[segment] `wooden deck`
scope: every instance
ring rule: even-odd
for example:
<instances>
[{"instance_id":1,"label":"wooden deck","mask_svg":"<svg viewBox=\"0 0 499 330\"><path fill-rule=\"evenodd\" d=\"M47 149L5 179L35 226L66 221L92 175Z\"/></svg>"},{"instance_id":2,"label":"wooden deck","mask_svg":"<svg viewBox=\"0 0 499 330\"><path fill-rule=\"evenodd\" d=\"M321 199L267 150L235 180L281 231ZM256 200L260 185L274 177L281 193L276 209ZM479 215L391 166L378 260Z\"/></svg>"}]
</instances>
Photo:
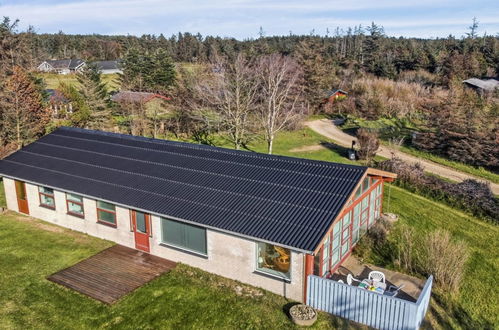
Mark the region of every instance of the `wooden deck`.
<instances>
[{"instance_id":1,"label":"wooden deck","mask_svg":"<svg viewBox=\"0 0 499 330\"><path fill-rule=\"evenodd\" d=\"M72 289L105 303L110 304L115 302L125 295L129 293L160 275L174 268L176 264L174 262L147 254L118 244L95 255L72 266L49 276L49 280Z\"/></svg>"}]
</instances>

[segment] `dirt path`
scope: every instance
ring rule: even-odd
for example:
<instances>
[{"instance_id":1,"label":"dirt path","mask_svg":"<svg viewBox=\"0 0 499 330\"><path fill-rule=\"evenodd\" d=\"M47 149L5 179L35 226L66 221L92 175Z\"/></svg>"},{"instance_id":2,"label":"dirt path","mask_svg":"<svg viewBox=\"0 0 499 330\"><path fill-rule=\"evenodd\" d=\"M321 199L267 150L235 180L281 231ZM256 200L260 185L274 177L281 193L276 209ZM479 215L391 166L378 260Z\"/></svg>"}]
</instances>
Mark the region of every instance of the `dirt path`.
<instances>
[{"instance_id":1,"label":"dirt path","mask_svg":"<svg viewBox=\"0 0 499 330\"><path fill-rule=\"evenodd\" d=\"M466 179L473 179L489 183L494 194L499 194L499 185L491 182L453 169L442 165L407 154L395 149L382 145L376 154L386 158L390 158L394 155L409 163L419 163L423 165L426 171L452 180L460 182ZM351 147L352 141L357 139L349 135L340 130L331 120L324 119L306 122L305 125L320 134L332 140L345 147Z\"/></svg>"}]
</instances>

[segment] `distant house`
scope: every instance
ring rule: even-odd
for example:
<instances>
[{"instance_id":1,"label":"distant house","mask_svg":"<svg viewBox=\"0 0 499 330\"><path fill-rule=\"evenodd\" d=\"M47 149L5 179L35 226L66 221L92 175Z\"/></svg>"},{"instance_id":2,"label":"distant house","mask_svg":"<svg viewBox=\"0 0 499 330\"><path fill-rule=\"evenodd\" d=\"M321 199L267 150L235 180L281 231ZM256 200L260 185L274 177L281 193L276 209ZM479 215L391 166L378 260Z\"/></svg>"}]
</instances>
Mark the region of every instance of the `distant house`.
<instances>
[{"instance_id":1,"label":"distant house","mask_svg":"<svg viewBox=\"0 0 499 330\"><path fill-rule=\"evenodd\" d=\"M339 89L333 89L335 90L328 91L325 96L323 100L322 106L323 106L325 112L328 112L332 110L333 105L335 101L341 98L345 98L346 97L348 93L346 91Z\"/></svg>"},{"instance_id":2,"label":"distant house","mask_svg":"<svg viewBox=\"0 0 499 330\"><path fill-rule=\"evenodd\" d=\"M337 99L341 97L346 97L348 93L343 90L339 89L333 89L335 90L328 91L324 100L325 103L332 103Z\"/></svg>"},{"instance_id":3,"label":"distant house","mask_svg":"<svg viewBox=\"0 0 499 330\"><path fill-rule=\"evenodd\" d=\"M123 73L123 72L120 67L120 61L118 60L110 60L108 61L98 61L91 63L95 65L96 65L99 70L101 74L112 74Z\"/></svg>"},{"instance_id":4,"label":"distant house","mask_svg":"<svg viewBox=\"0 0 499 330\"><path fill-rule=\"evenodd\" d=\"M52 72L60 74L68 74L77 72L83 69L86 64L83 60L79 59L67 59L63 60L47 60L43 62L38 66L38 70L42 72Z\"/></svg>"},{"instance_id":5,"label":"distant house","mask_svg":"<svg viewBox=\"0 0 499 330\"><path fill-rule=\"evenodd\" d=\"M62 92L56 89L46 89L45 92L48 98L48 102L52 111L53 117L59 117L64 114L69 114L73 112L72 103L64 96Z\"/></svg>"},{"instance_id":6,"label":"distant house","mask_svg":"<svg viewBox=\"0 0 499 330\"><path fill-rule=\"evenodd\" d=\"M464 80L463 83L468 87L475 89L478 93L482 94L487 93L491 93L499 89L499 80L495 78L485 78L481 79L477 78L469 78L471 79Z\"/></svg>"}]
</instances>

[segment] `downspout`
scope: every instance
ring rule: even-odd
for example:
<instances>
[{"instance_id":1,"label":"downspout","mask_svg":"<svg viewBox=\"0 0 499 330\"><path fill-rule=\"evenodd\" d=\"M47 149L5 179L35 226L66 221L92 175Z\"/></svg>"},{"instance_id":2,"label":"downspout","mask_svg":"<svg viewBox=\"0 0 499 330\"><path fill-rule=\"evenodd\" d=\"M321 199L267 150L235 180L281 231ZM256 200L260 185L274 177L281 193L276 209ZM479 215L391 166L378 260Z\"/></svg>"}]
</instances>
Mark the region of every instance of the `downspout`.
<instances>
[{"instance_id":1,"label":"downspout","mask_svg":"<svg viewBox=\"0 0 499 330\"><path fill-rule=\"evenodd\" d=\"M307 297L308 275L313 275L314 265L314 256L311 254L306 254L305 257L304 277L304 290L303 303L307 304L306 303Z\"/></svg>"}]
</instances>

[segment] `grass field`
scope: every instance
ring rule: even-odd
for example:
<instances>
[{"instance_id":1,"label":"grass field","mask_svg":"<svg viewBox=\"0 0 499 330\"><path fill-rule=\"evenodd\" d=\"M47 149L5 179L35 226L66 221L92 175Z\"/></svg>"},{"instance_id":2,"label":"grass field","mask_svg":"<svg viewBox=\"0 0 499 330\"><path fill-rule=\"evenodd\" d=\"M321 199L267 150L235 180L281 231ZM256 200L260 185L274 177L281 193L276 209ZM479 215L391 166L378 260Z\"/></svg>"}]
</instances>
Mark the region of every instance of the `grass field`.
<instances>
[{"instance_id":1,"label":"grass field","mask_svg":"<svg viewBox=\"0 0 499 330\"><path fill-rule=\"evenodd\" d=\"M110 243L64 230L69 235L60 235L61 228L44 224L49 230L40 230L40 221L17 221L15 214L0 215L0 253L7 256L0 259L0 269L9 269L9 273L0 271L2 286L9 289L0 298L0 324L38 326L42 328L57 327L71 327L75 321L84 328L99 327L115 327L139 328L146 324L152 328L185 326L191 328L288 328L292 325L281 310L288 302L284 298L267 293L261 300L237 296L232 292L207 283L216 282L218 277L186 267L180 267L154 281L112 307L102 305L45 281L46 276L106 247ZM384 211L399 214L401 223L407 224L420 233L441 229L449 230L454 238L465 241L471 253L460 292L454 296L435 288L429 315L430 327L438 329L456 328L473 329L493 328L498 323L499 295L496 282L499 271L498 227L395 186L385 189ZM299 131L280 133L275 142L275 153L285 155L322 160L353 163L345 158L343 148L324 148L319 150L291 152L292 149L330 142L307 128ZM249 146L250 150L265 152L266 148L265 141L256 138ZM322 314L318 327L337 326L338 319L329 320ZM385 260L373 260L386 268L396 268ZM218 137L217 145L229 146L228 142ZM67 305L68 311L61 312Z\"/></svg>"},{"instance_id":2,"label":"grass field","mask_svg":"<svg viewBox=\"0 0 499 330\"><path fill-rule=\"evenodd\" d=\"M434 328L449 328L482 329L492 328L499 321L497 311L499 307L499 291L495 289L497 285L497 275L499 271L499 227L463 213L441 204L411 193L396 186L391 186L385 190L384 210L400 215L400 222L408 225L415 229L418 234L439 229L448 230L454 238L465 242L470 250L470 258L466 266L461 288L458 294L453 296L435 289L431 307L430 320ZM388 192L391 188L390 202L388 207Z\"/></svg>"},{"instance_id":3,"label":"grass field","mask_svg":"<svg viewBox=\"0 0 499 330\"><path fill-rule=\"evenodd\" d=\"M75 74L60 75L53 73L41 73L37 75L44 80L47 89L57 89L61 82L78 85L78 82ZM118 75L116 74L107 74L102 76L103 82L107 84L109 90L116 90L119 88Z\"/></svg>"}]
</instances>

